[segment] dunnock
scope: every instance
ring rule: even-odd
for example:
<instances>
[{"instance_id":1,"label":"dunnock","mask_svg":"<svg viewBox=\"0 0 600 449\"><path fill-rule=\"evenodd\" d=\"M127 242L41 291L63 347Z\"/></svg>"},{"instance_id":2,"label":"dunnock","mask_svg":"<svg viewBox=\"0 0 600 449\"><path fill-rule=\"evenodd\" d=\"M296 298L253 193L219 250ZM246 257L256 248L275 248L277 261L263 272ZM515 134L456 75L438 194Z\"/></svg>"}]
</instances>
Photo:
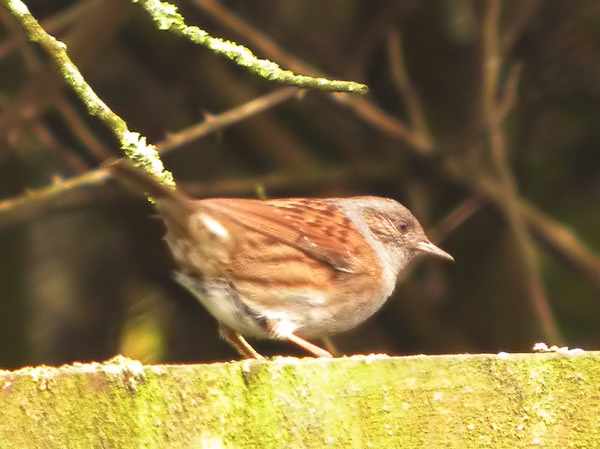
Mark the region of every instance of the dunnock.
<instances>
[{"instance_id":1,"label":"dunnock","mask_svg":"<svg viewBox=\"0 0 600 449\"><path fill-rule=\"evenodd\" d=\"M393 292L399 274L416 255L426 253L453 261L453 257L430 242L419 223L409 210L394 200L372 196L341 198L295 198L266 200L223 198L194 200L182 192L165 187L143 171L127 163L117 163L110 166L115 174L155 199L157 209L167 228L165 239L178 267L175 278L192 293L219 322L221 335L245 357L261 357L243 337L289 340L317 356L330 356L329 352L306 340L327 336L352 329L375 313Z\"/></svg>"}]
</instances>

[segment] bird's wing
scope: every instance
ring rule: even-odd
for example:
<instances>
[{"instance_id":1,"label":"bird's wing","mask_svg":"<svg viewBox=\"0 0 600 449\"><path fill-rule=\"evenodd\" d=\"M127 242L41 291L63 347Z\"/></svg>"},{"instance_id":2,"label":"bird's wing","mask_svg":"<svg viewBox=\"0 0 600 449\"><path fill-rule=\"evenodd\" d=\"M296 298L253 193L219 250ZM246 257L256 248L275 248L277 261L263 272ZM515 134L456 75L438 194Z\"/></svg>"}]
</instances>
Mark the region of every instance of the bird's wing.
<instances>
[{"instance_id":1,"label":"bird's wing","mask_svg":"<svg viewBox=\"0 0 600 449\"><path fill-rule=\"evenodd\" d=\"M331 200L305 199L294 199L270 200L266 201L245 199L210 199L198 201L206 210L221 214L244 228L257 232L302 251L315 259L326 262L337 271L352 273L364 272L370 269L364 261L372 262L372 251L352 222L339 209Z\"/></svg>"}]
</instances>

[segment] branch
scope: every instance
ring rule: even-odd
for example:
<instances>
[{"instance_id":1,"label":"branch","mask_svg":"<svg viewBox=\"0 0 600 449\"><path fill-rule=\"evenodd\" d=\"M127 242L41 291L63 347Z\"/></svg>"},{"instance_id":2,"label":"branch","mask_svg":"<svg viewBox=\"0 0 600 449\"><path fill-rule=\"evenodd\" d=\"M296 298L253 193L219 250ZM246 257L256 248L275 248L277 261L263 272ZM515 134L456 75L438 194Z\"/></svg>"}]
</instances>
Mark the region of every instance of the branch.
<instances>
[{"instance_id":1,"label":"branch","mask_svg":"<svg viewBox=\"0 0 600 449\"><path fill-rule=\"evenodd\" d=\"M422 141L428 142L428 146L433 146L431 135L420 99L416 89L408 73L404 59L402 36L395 28L388 33L387 43L388 57L392 74L392 78L405 103L412 127L414 128L414 132L421 136Z\"/></svg>"},{"instance_id":2,"label":"branch","mask_svg":"<svg viewBox=\"0 0 600 449\"><path fill-rule=\"evenodd\" d=\"M88 9L98 4L101 0L88 0L75 3L74 5L64 9L47 19L42 21L42 27L50 33L62 31L83 14L88 12ZM0 44L0 59L4 58L17 48L19 44L19 37L10 37Z\"/></svg>"},{"instance_id":3,"label":"branch","mask_svg":"<svg viewBox=\"0 0 600 449\"><path fill-rule=\"evenodd\" d=\"M519 209L517 183L511 170L508 160L505 135L502 126L503 115L507 114L507 105L512 106L516 89L516 80L505 89L506 100L502 101L498 99L499 83L502 61L502 54L500 46L499 29L501 6L501 0L488 0L482 24L482 75L483 79L481 97L483 114L489 136L491 159L503 193L502 199L497 203L508 222L516 245L518 262L521 266L521 273L526 284L529 299L533 310L541 325L544 337L559 345L563 340L547 298L542 280L535 247ZM515 80L519 77L512 74L511 79Z\"/></svg>"},{"instance_id":4,"label":"branch","mask_svg":"<svg viewBox=\"0 0 600 449\"><path fill-rule=\"evenodd\" d=\"M587 248L585 244L576 234L563 224L552 218L522 197L517 197L516 204L519 211L531 231L535 232L537 236L551 247L561 256L570 262L573 267L593 284L600 289L600 258ZM473 178L467 173L459 160L455 159L445 159L442 165L443 172L451 180L472 190L499 208L504 200L503 186L493 178L487 177Z\"/></svg>"},{"instance_id":5,"label":"branch","mask_svg":"<svg viewBox=\"0 0 600 449\"><path fill-rule=\"evenodd\" d=\"M258 76L270 81L326 91L345 92L364 94L368 91L367 85L349 81L330 80L325 78L298 75L288 70L283 70L275 63L271 61L257 58L249 49L233 42L210 36L207 32L195 26L189 26L185 24L183 16L177 12L177 7L171 4L157 0L131 0L137 3L148 12L160 30L168 30L196 44L202 45L217 54L225 57Z\"/></svg>"},{"instance_id":6,"label":"branch","mask_svg":"<svg viewBox=\"0 0 600 449\"><path fill-rule=\"evenodd\" d=\"M515 44L521 37L527 25L532 17L536 15L543 4L543 0L522 0L517 4L515 4L514 12L514 17L510 17L508 21L508 26L502 37L502 54L508 54L512 50Z\"/></svg>"},{"instance_id":7,"label":"branch","mask_svg":"<svg viewBox=\"0 0 600 449\"><path fill-rule=\"evenodd\" d=\"M80 114L71 104L69 100L60 94L55 101L54 105L65 121L69 129L85 148L90 152L97 162L101 163L113 157L114 156L108 148L97 138L92 130L84 120Z\"/></svg>"},{"instance_id":8,"label":"branch","mask_svg":"<svg viewBox=\"0 0 600 449\"><path fill-rule=\"evenodd\" d=\"M216 131L224 129L234 124L272 108L290 99L302 96L302 91L295 88L290 87L280 89L252 100L240 106L220 114L206 116L205 120L201 123L187 128L181 131L169 134L167 138L161 142L157 144L160 152L165 153L204 137Z\"/></svg>"},{"instance_id":9,"label":"branch","mask_svg":"<svg viewBox=\"0 0 600 449\"><path fill-rule=\"evenodd\" d=\"M20 0L1 0L4 5L21 24L30 40L39 43L53 60L67 85L77 94L91 115L101 120L113 133L118 140L125 155L136 164L155 176L163 183L167 185L174 185L174 181L171 173L165 169L154 146L146 144L146 139L138 133L129 130L124 120L112 111L97 95L85 80L77 67L71 60L67 52L67 48L65 44L46 33L37 21L30 13L26 5Z\"/></svg>"},{"instance_id":10,"label":"branch","mask_svg":"<svg viewBox=\"0 0 600 449\"><path fill-rule=\"evenodd\" d=\"M255 115L250 126L242 127L235 133L254 149L253 154L247 156L258 161L268 161L274 169L310 167L316 164L316 158L310 146L300 138L300 134L283 122L280 116ZM218 90L220 97L226 98L234 104L242 104L250 98L256 98L258 94L255 88L248 84L241 82L235 77L230 68L223 64L214 64L204 75L205 88L213 88ZM211 113L206 116L207 122L211 121ZM229 168L233 168L234 161L229 161ZM296 87L282 88L297 91Z\"/></svg>"},{"instance_id":11,"label":"branch","mask_svg":"<svg viewBox=\"0 0 600 449\"><path fill-rule=\"evenodd\" d=\"M14 198L0 202L0 226L21 222L29 218L61 209L62 202L75 197L79 200L72 203L82 204L89 200L81 197L89 197L83 188L100 186L109 178L104 170L98 169L87 174ZM522 198L518 198L518 206L531 229L542 239L547 242L595 285L600 286L600 259L586 248L574 233L562 224L554 220ZM332 98L347 105L355 110L359 116L391 137L404 139L410 144L407 149L422 155L427 155L432 148L421 147L418 139L409 132L403 123L384 113L366 100L335 93ZM170 150L194 139L198 139L210 133L224 128L237 122L236 114L240 120L248 117L240 111L246 107L252 107L266 99L267 95L227 112L229 119L223 114L214 116L208 121L198 126L198 132L190 132L190 140L183 136L178 143L176 137L171 143L168 137L164 142ZM498 183L492 179L466 179L463 168L452 163L443 165L444 173L451 179L462 184L467 184L495 203L501 201L498 192ZM194 3L213 15L225 25L237 31L231 20L240 20L212 0L194 0ZM274 49L282 50L262 34L245 36L267 54ZM247 190L243 180L231 190L250 192L254 189L255 184ZM1 0L9 9L23 5L20 1ZM277 185L294 186L294 178L289 185L280 177L273 183ZM277 58L292 67L294 63L305 64L297 60L291 64L286 61L287 55ZM264 108L258 107L256 112L268 109L278 102L271 104L265 102ZM199 192L219 191L218 187L211 190L207 184ZM247 28L241 28L239 32L247 33ZM269 187L268 180L264 183ZM229 185L227 180L223 185ZM242 22L245 27L250 26Z\"/></svg>"},{"instance_id":12,"label":"branch","mask_svg":"<svg viewBox=\"0 0 600 449\"><path fill-rule=\"evenodd\" d=\"M25 194L0 202L0 227L6 226L39 216L50 211L64 209L64 203L75 204L80 204L85 201L86 196L80 193L86 188L103 186L111 175L105 168L98 168L87 173L40 189L30 191ZM299 91L295 88L283 88L255 99L221 114L212 116L200 124L191 127L169 136L162 142L158 143L157 148L160 153L167 153L193 141L228 127L249 117L272 108L283 102L299 95ZM254 188L256 183L250 189Z\"/></svg>"},{"instance_id":13,"label":"branch","mask_svg":"<svg viewBox=\"0 0 600 449\"><path fill-rule=\"evenodd\" d=\"M563 256L572 262L576 269L598 286L599 276L596 267L600 266L600 258L589 251L581 240L565 226L557 222L519 196L518 205L527 223L543 240L547 241ZM316 74L320 71L285 50L268 36L226 8L223 3L216 0L192 0L193 4L233 32L243 37L255 47L268 56L283 63L293 70ZM409 129L403 122L387 114L372 103L365 99L341 94L330 94L329 98L351 109L362 120L392 138L398 139L407 143L406 149L420 156L430 157L437 151L431 145ZM464 167L450 163L442 164L445 175L455 182L468 185L473 191L480 193L495 203L500 204L501 200L497 194L499 183L492 179L476 180L467 177ZM509 52L513 42L522 32L527 21L535 12L540 4L539 0L527 0L527 9L505 36L503 52ZM506 116L515 99L510 96L516 93L518 70L512 70L506 86L502 104L502 116ZM553 226L542 226L539 222L551 222ZM569 236L565 239L573 244L565 244L561 236Z\"/></svg>"},{"instance_id":14,"label":"branch","mask_svg":"<svg viewBox=\"0 0 600 449\"><path fill-rule=\"evenodd\" d=\"M215 0L193 0L194 4L217 20L231 31L243 37L255 47L269 57L282 63L296 71L317 75L321 74L319 70L287 52L269 37L224 7L222 3ZM343 105L352 111L362 120L393 138L402 140L410 144L410 149L421 155L429 154L432 150L431 142L424 140L422 136L409 129L405 123L386 113L377 106L366 99L341 93L335 93L328 96L331 100Z\"/></svg>"},{"instance_id":15,"label":"branch","mask_svg":"<svg viewBox=\"0 0 600 449\"><path fill-rule=\"evenodd\" d=\"M570 264L575 269L580 272L593 284L600 289L600 259L581 242L574 233L558 221L546 215L542 212L529 204L525 202L521 202L519 206L524 218L526 218L532 231L536 233L539 238L552 248Z\"/></svg>"},{"instance_id":16,"label":"branch","mask_svg":"<svg viewBox=\"0 0 600 449\"><path fill-rule=\"evenodd\" d=\"M85 173L89 168L88 164L71 148L69 148L61 144L48 127L41 123L37 122L32 125L32 129L36 136L46 147L63 161L74 173L81 174Z\"/></svg>"},{"instance_id":17,"label":"branch","mask_svg":"<svg viewBox=\"0 0 600 449\"><path fill-rule=\"evenodd\" d=\"M52 60L30 76L12 101L9 109L0 112L0 142L8 141L12 146L22 134L26 132L25 128L46 111L48 107L54 103L61 93L66 84L60 72L54 69L54 64ZM78 68L84 68L97 58L96 52L105 46L114 36L126 16L125 5L121 0L105 0L101 2L90 2L89 7L70 28L68 32L64 34L64 42L68 44L70 58L78 61ZM16 22L26 40L24 29L20 23ZM32 50L39 50L30 45L26 45Z\"/></svg>"},{"instance_id":18,"label":"branch","mask_svg":"<svg viewBox=\"0 0 600 449\"><path fill-rule=\"evenodd\" d=\"M429 233L435 243L439 243L443 241L458 228L462 225L484 206L484 203L480 197L475 195L467 198L445 216Z\"/></svg>"}]
</instances>

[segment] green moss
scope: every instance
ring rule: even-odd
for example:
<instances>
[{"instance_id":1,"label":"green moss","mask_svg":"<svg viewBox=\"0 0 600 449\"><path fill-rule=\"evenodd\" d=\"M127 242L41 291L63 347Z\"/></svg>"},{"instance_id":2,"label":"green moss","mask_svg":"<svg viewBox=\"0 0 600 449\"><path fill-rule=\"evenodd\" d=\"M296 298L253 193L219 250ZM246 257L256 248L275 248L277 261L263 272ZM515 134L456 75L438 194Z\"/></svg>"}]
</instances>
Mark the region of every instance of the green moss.
<instances>
[{"instance_id":1,"label":"green moss","mask_svg":"<svg viewBox=\"0 0 600 449\"><path fill-rule=\"evenodd\" d=\"M183 17L174 5L157 0L131 0L141 5L151 16L158 29L163 30L168 30L185 38L192 42L206 47L217 54L223 56L260 77L275 82L328 91L338 91L365 94L369 91L366 85L350 81L331 80L324 78L301 75L296 74L291 71L282 69L274 62L258 58L247 48L234 42L210 36L207 32L195 26L187 26Z\"/></svg>"},{"instance_id":2,"label":"green moss","mask_svg":"<svg viewBox=\"0 0 600 449\"><path fill-rule=\"evenodd\" d=\"M597 399L597 386L600 380L600 353L588 353L574 358L556 354L424 356L399 358L383 357L356 357L328 360L280 358L270 361L245 361L222 364L175 366L146 366L120 357L106 363L55 368L37 368L0 373L0 397L4 419L0 420L0 448L13 448L71 447L168 448L208 447L239 448L397 448L445 447L454 448L575 447L597 447L600 440L600 403Z\"/></svg>"},{"instance_id":3,"label":"green moss","mask_svg":"<svg viewBox=\"0 0 600 449\"><path fill-rule=\"evenodd\" d=\"M21 24L30 40L39 43L54 61L67 85L75 92L87 108L89 114L100 119L113 133L120 143L121 148L127 157L133 160L135 164L147 170L163 183L169 186L175 186L172 174L165 169L155 147L146 143L146 139L138 133L129 131L126 122L109 108L97 95L85 80L77 67L71 60L68 54L66 45L47 33L30 13L26 5L19 0L2 0L6 7Z\"/></svg>"}]
</instances>

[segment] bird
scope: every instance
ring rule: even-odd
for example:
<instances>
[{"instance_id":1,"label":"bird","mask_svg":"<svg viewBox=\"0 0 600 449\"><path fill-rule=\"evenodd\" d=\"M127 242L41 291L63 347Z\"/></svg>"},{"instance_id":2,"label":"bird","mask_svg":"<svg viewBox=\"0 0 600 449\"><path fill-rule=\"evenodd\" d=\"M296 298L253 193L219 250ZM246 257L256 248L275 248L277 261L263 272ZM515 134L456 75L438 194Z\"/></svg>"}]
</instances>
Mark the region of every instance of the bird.
<instances>
[{"instance_id":1,"label":"bird","mask_svg":"<svg viewBox=\"0 0 600 449\"><path fill-rule=\"evenodd\" d=\"M220 335L245 358L263 358L245 338L284 340L297 345L316 357L331 357L331 353L310 341L323 338L353 329L378 311L394 291L399 275L416 256L426 254L454 262L453 257L430 241L419 222L408 209L393 199L374 196L360 196L340 198L289 198L277 199L209 198L195 199L181 190L163 185L153 176L128 162L120 161L111 165L110 169L117 179L152 198L166 228L164 239L177 266L174 278L194 296L218 322Z\"/></svg>"}]
</instances>

